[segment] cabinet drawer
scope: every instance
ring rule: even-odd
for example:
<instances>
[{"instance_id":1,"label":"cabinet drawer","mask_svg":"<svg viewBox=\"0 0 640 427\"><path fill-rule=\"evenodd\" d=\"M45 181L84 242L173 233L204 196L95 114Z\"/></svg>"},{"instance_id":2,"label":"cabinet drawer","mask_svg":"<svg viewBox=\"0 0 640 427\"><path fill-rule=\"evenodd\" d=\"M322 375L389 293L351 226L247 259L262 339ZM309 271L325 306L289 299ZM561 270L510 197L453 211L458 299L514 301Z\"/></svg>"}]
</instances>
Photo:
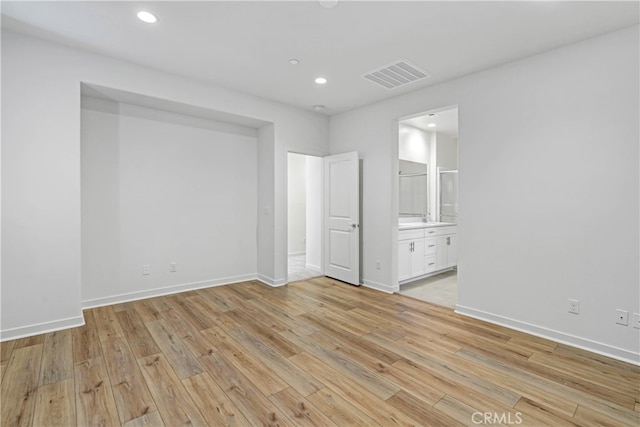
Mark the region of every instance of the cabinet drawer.
<instances>
[{"instance_id":1,"label":"cabinet drawer","mask_svg":"<svg viewBox=\"0 0 640 427\"><path fill-rule=\"evenodd\" d=\"M447 226L445 227L437 227L435 228L437 236L451 234L456 234L457 232L457 227L455 226Z\"/></svg>"},{"instance_id":2,"label":"cabinet drawer","mask_svg":"<svg viewBox=\"0 0 640 427\"><path fill-rule=\"evenodd\" d=\"M424 237L424 229L414 229L410 230L403 230L399 231L399 240L406 240L422 238Z\"/></svg>"},{"instance_id":3,"label":"cabinet drawer","mask_svg":"<svg viewBox=\"0 0 640 427\"><path fill-rule=\"evenodd\" d=\"M434 238L426 238L425 241L425 254L426 256L435 255L436 253L436 239Z\"/></svg>"},{"instance_id":4,"label":"cabinet drawer","mask_svg":"<svg viewBox=\"0 0 640 427\"><path fill-rule=\"evenodd\" d=\"M425 256L425 273L428 273L436 270L436 257L435 255Z\"/></svg>"},{"instance_id":5,"label":"cabinet drawer","mask_svg":"<svg viewBox=\"0 0 640 427\"><path fill-rule=\"evenodd\" d=\"M424 229L425 237L432 237L437 235L436 232L437 234L438 227L430 227Z\"/></svg>"}]
</instances>

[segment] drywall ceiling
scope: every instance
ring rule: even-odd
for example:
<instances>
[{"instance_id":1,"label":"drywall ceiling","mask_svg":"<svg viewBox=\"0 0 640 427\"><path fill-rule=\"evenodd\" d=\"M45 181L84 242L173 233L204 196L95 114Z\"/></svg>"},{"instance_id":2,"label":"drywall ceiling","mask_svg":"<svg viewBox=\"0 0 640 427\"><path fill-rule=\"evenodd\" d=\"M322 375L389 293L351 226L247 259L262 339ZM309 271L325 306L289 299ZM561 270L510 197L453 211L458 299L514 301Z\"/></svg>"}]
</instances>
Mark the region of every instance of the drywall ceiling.
<instances>
[{"instance_id":1,"label":"drywall ceiling","mask_svg":"<svg viewBox=\"0 0 640 427\"><path fill-rule=\"evenodd\" d=\"M432 112L415 117L403 120L401 123L421 129L430 132L435 132L444 134L453 138L458 138L458 107ZM434 124L434 127L430 127L429 124Z\"/></svg>"},{"instance_id":2,"label":"drywall ceiling","mask_svg":"<svg viewBox=\"0 0 640 427\"><path fill-rule=\"evenodd\" d=\"M258 129L268 124L269 122L219 111L212 110L167 100L156 98L93 84L81 83L81 95L83 96L144 107L182 115L220 122L232 124L254 129Z\"/></svg>"},{"instance_id":3,"label":"drywall ceiling","mask_svg":"<svg viewBox=\"0 0 640 427\"><path fill-rule=\"evenodd\" d=\"M307 109L318 104L325 105L324 113L330 115L531 55L638 23L638 2L613 2L609 1L567 2L556 1L528 2L342 1L332 8L323 8L318 1L251 2L245 1L182 1L131 2L125 1L85 2L81 1L59 2L2 1L2 26L11 30L70 45L113 57ZM432 77L389 91L362 78L363 74L399 59L405 59L427 71ZM134 16L141 8L153 12L160 20L154 24L144 24ZM313 83L316 76L325 76L329 82L321 87ZM293 57L300 61L296 66L288 63Z\"/></svg>"}]
</instances>

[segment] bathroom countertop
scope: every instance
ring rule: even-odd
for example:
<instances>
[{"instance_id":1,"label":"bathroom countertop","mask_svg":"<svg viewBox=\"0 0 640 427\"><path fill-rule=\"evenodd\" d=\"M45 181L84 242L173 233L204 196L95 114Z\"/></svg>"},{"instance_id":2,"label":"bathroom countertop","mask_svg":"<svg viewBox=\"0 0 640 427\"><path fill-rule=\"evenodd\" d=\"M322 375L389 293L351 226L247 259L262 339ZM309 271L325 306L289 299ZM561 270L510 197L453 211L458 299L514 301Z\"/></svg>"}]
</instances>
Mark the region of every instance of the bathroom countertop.
<instances>
[{"instance_id":1,"label":"bathroom countertop","mask_svg":"<svg viewBox=\"0 0 640 427\"><path fill-rule=\"evenodd\" d=\"M399 223L399 230L404 230L424 228L440 227L449 226L456 226L456 223L440 222L409 222L405 223Z\"/></svg>"}]
</instances>

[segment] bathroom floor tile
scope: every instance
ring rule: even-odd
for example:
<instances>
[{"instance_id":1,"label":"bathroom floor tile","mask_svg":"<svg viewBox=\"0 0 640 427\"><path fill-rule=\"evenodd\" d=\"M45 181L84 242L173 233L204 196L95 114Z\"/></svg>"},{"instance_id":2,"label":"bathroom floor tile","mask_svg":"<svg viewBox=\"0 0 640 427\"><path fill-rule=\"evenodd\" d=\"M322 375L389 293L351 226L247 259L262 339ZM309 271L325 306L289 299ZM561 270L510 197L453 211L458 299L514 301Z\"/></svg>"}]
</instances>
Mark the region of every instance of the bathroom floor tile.
<instances>
[{"instance_id":1,"label":"bathroom floor tile","mask_svg":"<svg viewBox=\"0 0 640 427\"><path fill-rule=\"evenodd\" d=\"M399 293L407 296L454 309L457 302L457 272L453 270L403 285L401 285Z\"/></svg>"}]
</instances>

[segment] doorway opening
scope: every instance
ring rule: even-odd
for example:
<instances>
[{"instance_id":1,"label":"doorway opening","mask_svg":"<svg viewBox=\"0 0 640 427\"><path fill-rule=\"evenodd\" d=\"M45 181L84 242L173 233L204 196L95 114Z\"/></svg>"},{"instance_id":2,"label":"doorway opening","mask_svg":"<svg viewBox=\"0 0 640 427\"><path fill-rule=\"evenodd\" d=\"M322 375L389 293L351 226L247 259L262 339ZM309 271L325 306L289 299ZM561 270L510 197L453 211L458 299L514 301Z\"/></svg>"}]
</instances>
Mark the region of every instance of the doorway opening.
<instances>
[{"instance_id":1,"label":"doorway opening","mask_svg":"<svg viewBox=\"0 0 640 427\"><path fill-rule=\"evenodd\" d=\"M458 107L449 107L423 113L399 121L399 224L398 273L399 293L453 309L457 303L458 181Z\"/></svg>"},{"instance_id":2,"label":"doorway opening","mask_svg":"<svg viewBox=\"0 0 640 427\"><path fill-rule=\"evenodd\" d=\"M288 283L320 276L322 272L322 182L323 157L293 153L288 153L287 166L288 172L287 176L288 234L287 244L288 250Z\"/></svg>"}]
</instances>

